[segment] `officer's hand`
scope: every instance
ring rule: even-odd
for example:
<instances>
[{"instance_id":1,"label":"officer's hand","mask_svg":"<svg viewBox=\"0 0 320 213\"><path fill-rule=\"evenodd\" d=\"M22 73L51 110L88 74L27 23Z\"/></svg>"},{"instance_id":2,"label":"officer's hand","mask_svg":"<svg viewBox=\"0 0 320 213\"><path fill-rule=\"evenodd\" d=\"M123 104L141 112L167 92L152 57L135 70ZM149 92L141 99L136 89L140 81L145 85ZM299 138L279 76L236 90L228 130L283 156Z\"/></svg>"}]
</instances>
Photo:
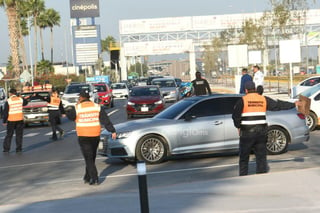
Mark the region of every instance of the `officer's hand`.
<instances>
[{"instance_id":1,"label":"officer's hand","mask_svg":"<svg viewBox=\"0 0 320 213\"><path fill-rule=\"evenodd\" d=\"M7 124L8 123L3 123L3 126L6 126Z\"/></svg>"},{"instance_id":2,"label":"officer's hand","mask_svg":"<svg viewBox=\"0 0 320 213\"><path fill-rule=\"evenodd\" d=\"M117 136L118 135L114 132L113 134L112 132L112 139L115 140Z\"/></svg>"},{"instance_id":3,"label":"officer's hand","mask_svg":"<svg viewBox=\"0 0 320 213\"><path fill-rule=\"evenodd\" d=\"M62 114L62 117L66 117L66 114Z\"/></svg>"}]
</instances>

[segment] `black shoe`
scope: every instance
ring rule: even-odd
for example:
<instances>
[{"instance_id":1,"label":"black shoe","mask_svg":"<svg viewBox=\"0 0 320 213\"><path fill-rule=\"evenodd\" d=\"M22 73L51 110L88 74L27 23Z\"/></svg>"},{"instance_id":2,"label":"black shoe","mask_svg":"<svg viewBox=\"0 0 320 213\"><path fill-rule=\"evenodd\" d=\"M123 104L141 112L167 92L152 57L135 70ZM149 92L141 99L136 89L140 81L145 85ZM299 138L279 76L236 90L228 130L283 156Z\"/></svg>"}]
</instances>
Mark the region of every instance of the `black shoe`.
<instances>
[{"instance_id":1,"label":"black shoe","mask_svg":"<svg viewBox=\"0 0 320 213\"><path fill-rule=\"evenodd\" d=\"M16 150L16 153L22 153L22 150L18 149L20 150Z\"/></svg>"},{"instance_id":2,"label":"black shoe","mask_svg":"<svg viewBox=\"0 0 320 213\"><path fill-rule=\"evenodd\" d=\"M50 137L50 139L54 141L58 140L58 138L56 137Z\"/></svg>"},{"instance_id":3,"label":"black shoe","mask_svg":"<svg viewBox=\"0 0 320 213\"><path fill-rule=\"evenodd\" d=\"M64 134L65 134L63 130L58 133L60 134L59 137L62 138L63 138Z\"/></svg>"},{"instance_id":4,"label":"black shoe","mask_svg":"<svg viewBox=\"0 0 320 213\"><path fill-rule=\"evenodd\" d=\"M91 180L85 179L84 180L84 184L88 184L90 181Z\"/></svg>"},{"instance_id":5,"label":"black shoe","mask_svg":"<svg viewBox=\"0 0 320 213\"><path fill-rule=\"evenodd\" d=\"M89 184L90 185L99 185L99 180L97 179L90 179Z\"/></svg>"}]
</instances>

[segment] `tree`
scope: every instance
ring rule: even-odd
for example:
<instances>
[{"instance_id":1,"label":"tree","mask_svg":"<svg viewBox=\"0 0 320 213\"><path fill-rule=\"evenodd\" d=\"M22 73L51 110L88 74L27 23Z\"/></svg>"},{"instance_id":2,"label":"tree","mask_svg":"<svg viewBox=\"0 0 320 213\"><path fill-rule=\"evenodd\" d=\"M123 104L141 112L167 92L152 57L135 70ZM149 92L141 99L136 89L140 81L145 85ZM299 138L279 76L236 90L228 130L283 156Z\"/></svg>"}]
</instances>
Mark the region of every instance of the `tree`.
<instances>
[{"instance_id":1,"label":"tree","mask_svg":"<svg viewBox=\"0 0 320 213\"><path fill-rule=\"evenodd\" d=\"M116 43L116 39L115 38L111 36L107 36L104 40L101 40L101 51L104 52L108 52L108 53L110 52L109 48L111 44Z\"/></svg>"},{"instance_id":2,"label":"tree","mask_svg":"<svg viewBox=\"0 0 320 213\"><path fill-rule=\"evenodd\" d=\"M202 58L203 58L204 67L206 75L206 76L210 76L212 71L216 71L216 72L218 76L220 73L218 71L220 67L219 66L219 57L221 60L221 54L224 43L222 39L218 37L215 37L212 41L210 45L208 45L204 46L205 50Z\"/></svg>"},{"instance_id":3,"label":"tree","mask_svg":"<svg viewBox=\"0 0 320 213\"><path fill-rule=\"evenodd\" d=\"M40 29L39 34L40 32L40 38L41 54L41 58L43 62L45 60L44 55L44 45L43 34L43 30L45 30L48 26L48 17L46 13L45 12L45 11L41 13L38 18L38 26Z\"/></svg>"},{"instance_id":4,"label":"tree","mask_svg":"<svg viewBox=\"0 0 320 213\"><path fill-rule=\"evenodd\" d=\"M46 76L54 73L54 68L50 62L51 61L46 60L42 60L38 62L37 67L38 65L38 71L37 69L38 75L39 76L46 75Z\"/></svg>"},{"instance_id":5,"label":"tree","mask_svg":"<svg viewBox=\"0 0 320 213\"><path fill-rule=\"evenodd\" d=\"M264 49L265 47L264 42L263 27L256 22L256 21L252 19L247 19L249 20L245 20L242 27L242 31L239 37L239 43L242 44L246 44L250 45L255 48L260 49Z\"/></svg>"},{"instance_id":6,"label":"tree","mask_svg":"<svg viewBox=\"0 0 320 213\"><path fill-rule=\"evenodd\" d=\"M54 26L60 26L60 22L61 18L59 13L55 10L51 8L45 11L46 14L48 19L48 25L50 29L50 39L51 59L51 63L53 63L53 35L54 37L53 30Z\"/></svg>"},{"instance_id":7,"label":"tree","mask_svg":"<svg viewBox=\"0 0 320 213\"><path fill-rule=\"evenodd\" d=\"M9 42L10 44L10 51L12 59L13 70L8 70L10 71L10 75L15 78L19 77L20 73L19 62L19 51L18 34L17 16L18 18L17 11L17 4L18 0L0 0L0 6L5 8L6 13L8 18L8 28L10 40Z\"/></svg>"}]
</instances>

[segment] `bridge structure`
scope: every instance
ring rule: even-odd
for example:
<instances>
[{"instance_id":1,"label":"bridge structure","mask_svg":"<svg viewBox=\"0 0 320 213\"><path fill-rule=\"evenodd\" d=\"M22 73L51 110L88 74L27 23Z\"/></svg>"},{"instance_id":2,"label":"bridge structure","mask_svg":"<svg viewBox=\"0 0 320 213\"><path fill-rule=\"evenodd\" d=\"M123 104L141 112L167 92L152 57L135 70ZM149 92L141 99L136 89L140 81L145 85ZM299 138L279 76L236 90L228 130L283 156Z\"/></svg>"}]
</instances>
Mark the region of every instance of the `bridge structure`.
<instances>
[{"instance_id":1,"label":"bridge structure","mask_svg":"<svg viewBox=\"0 0 320 213\"><path fill-rule=\"evenodd\" d=\"M221 31L232 28L241 29L245 20L250 19L258 19L262 17L264 13L252 13L202 16L172 17L163 18L145 19L120 20L119 24L120 38L120 53L121 79L127 79L127 68L129 65L130 58L155 55L178 54L188 53L190 66L190 78L193 78L196 71L196 52L203 52L203 45L210 44L214 37L219 37ZM303 34L292 32L293 38L300 39L301 46L320 46L320 9L308 10L304 19L299 21L299 27L303 24L304 30ZM271 30L265 30L268 46L273 47L280 42L275 39L275 32ZM266 66L269 62L267 57L263 53L263 65Z\"/></svg>"}]
</instances>

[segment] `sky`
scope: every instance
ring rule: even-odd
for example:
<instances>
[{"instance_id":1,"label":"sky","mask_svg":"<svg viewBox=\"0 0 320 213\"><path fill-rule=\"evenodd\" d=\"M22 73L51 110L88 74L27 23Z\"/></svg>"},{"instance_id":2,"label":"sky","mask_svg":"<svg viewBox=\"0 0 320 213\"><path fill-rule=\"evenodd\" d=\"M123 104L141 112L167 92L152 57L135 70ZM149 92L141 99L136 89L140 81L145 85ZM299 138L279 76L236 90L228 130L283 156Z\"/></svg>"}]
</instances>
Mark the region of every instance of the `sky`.
<instances>
[{"instance_id":1,"label":"sky","mask_svg":"<svg viewBox=\"0 0 320 213\"><path fill-rule=\"evenodd\" d=\"M193 16L216 15L242 13L262 12L270 9L269 0L223 0L164 0L100 0L100 17L96 18L95 22L101 26L101 38L105 38L110 35L119 40L119 20L132 19L159 18L166 17ZM46 8L52 8L59 12L61 17L60 27L54 27L54 61L65 61L67 58L71 63L71 59L70 25L70 15L69 0L45 0ZM7 24L7 18L4 9L0 8L0 56L0 64L6 63L9 55L10 55L9 46ZM45 55L46 59L50 59L50 34L49 30L45 30L44 34L45 38ZM316 0L316 4L312 5L311 9L320 9L320 2ZM33 51L33 34L31 34L31 46ZM25 40L27 51L29 53L28 44L29 40Z\"/></svg>"}]
</instances>

